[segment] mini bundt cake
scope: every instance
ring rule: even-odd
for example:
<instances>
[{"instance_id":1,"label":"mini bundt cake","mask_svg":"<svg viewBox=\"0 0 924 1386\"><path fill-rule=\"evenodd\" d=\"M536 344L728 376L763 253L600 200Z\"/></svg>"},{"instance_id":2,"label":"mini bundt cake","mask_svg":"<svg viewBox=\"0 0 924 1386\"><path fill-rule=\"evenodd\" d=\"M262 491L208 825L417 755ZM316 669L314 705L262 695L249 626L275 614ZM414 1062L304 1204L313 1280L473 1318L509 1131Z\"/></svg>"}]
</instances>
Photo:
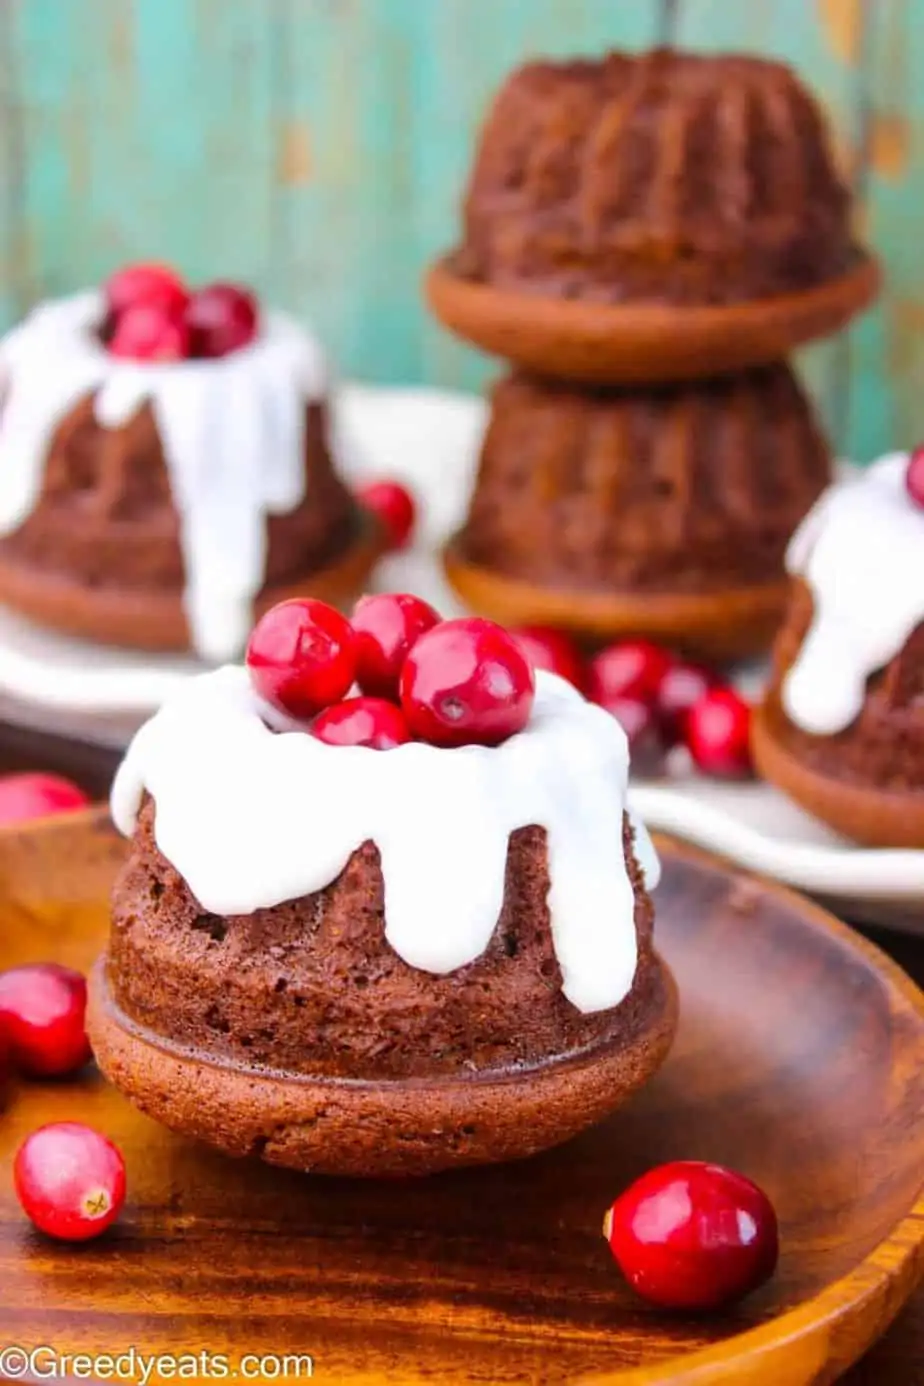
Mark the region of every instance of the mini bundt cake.
<instances>
[{"instance_id":1,"label":"mini bundt cake","mask_svg":"<svg viewBox=\"0 0 924 1386\"><path fill-rule=\"evenodd\" d=\"M578 389L514 372L493 389L489 422L468 517L446 554L449 575L465 600L488 615L510 624L557 623L595 635L643 634L710 654L741 654L767 645L785 606L784 551L794 529L831 478L829 450L806 399L789 368L779 365L697 384L631 389Z\"/></svg>"},{"instance_id":2,"label":"mini bundt cake","mask_svg":"<svg viewBox=\"0 0 924 1386\"><path fill-rule=\"evenodd\" d=\"M132 839L130 857L115 888L110 943L93 981L90 1020L95 1053L109 1079L162 1123L234 1153L319 1172L398 1175L519 1157L560 1142L610 1111L663 1061L675 1025L674 985L652 946L652 910L640 859L650 882L657 865L643 829L630 826L625 807L629 752L619 724L554 675L540 674L526 728L500 745L444 749L417 741L386 750L328 745L302 730L274 731L244 669L230 666L193 680L137 734L114 784L115 821Z\"/></svg>"},{"instance_id":3,"label":"mini bundt cake","mask_svg":"<svg viewBox=\"0 0 924 1386\"><path fill-rule=\"evenodd\" d=\"M554 297L616 302L655 300L680 305L728 304L810 288L845 273L855 256L848 195L833 165L821 111L812 96L786 65L758 57L701 55L658 50L640 55L613 53L597 61L533 62L513 72L498 95L485 123L464 203L464 240L452 263L458 275L507 289Z\"/></svg>"},{"instance_id":4,"label":"mini bundt cake","mask_svg":"<svg viewBox=\"0 0 924 1386\"><path fill-rule=\"evenodd\" d=\"M795 582L788 616L775 647L772 682L754 723L754 751L758 769L810 812L847 836L871 845L924 848L924 508L913 500L906 485L907 457L895 454L880 460L859 477L834 485L819 502L793 539L788 560Z\"/></svg>"},{"instance_id":5,"label":"mini bundt cake","mask_svg":"<svg viewBox=\"0 0 924 1386\"><path fill-rule=\"evenodd\" d=\"M333 600L349 599L360 589L381 546L377 530L336 475L328 438L325 363L318 345L285 315L266 313L253 342L216 359L131 360L112 354L102 336L107 316L103 294L93 292L42 305L0 342L0 383L3 387L0 447L0 600L44 624L107 642L150 649L189 649L216 663L240 654L257 609L290 592L309 590Z\"/></svg>"}]
</instances>

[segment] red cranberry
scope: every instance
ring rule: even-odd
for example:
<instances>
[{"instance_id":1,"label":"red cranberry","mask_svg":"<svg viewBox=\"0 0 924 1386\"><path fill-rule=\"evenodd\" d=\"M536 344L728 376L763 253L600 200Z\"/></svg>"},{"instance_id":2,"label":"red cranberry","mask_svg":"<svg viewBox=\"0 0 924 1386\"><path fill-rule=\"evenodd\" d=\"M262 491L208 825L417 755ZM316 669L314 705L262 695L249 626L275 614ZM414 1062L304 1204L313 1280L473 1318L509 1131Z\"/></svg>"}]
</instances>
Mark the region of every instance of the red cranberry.
<instances>
[{"instance_id":1,"label":"red cranberry","mask_svg":"<svg viewBox=\"0 0 924 1386\"><path fill-rule=\"evenodd\" d=\"M684 738L689 711L716 683L711 673L700 665L678 661L666 670L657 690L656 705L666 739L673 745Z\"/></svg>"},{"instance_id":2,"label":"red cranberry","mask_svg":"<svg viewBox=\"0 0 924 1386\"><path fill-rule=\"evenodd\" d=\"M907 491L914 503L920 507L924 508L924 445L919 445L910 454L905 475Z\"/></svg>"},{"instance_id":3,"label":"red cranberry","mask_svg":"<svg viewBox=\"0 0 924 1386\"><path fill-rule=\"evenodd\" d=\"M253 293L244 287L230 283L216 282L199 290L192 296L186 311L186 322L191 338L191 354L196 357L218 358L247 346L257 334L259 317L257 301Z\"/></svg>"},{"instance_id":4,"label":"red cranberry","mask_svg":"<svg viewBox=\"0 0 924 1386\"><path fill-rule=\"evenodd\" d=\"M589 698L604 705L619 697L628 697L651 701L656 698L661 682L673 662L672 656L660 646L646 640L631 640L614 644L599 652L591 662L589 673Z\"/></svg>"},{"instance_id":5,"label":"red cranberry","mask_svg":"<svg viewBox=\"0 0 924 1386\"><path fill-rule=\"evenodd\" d=\"M743 778L751 774L750 733L751 708L734 689L720 687L711 690L690 708L686 718L685 743L696 766L706 774L724 778Z\"/></svg>"},{"instance_id":6,"label":"red cranberry","mask_svg":"<svg viewBox=\"0 0 924 1386\"><path fill-rule=\"evenodd\" d=\"M651 776L663 769L665 749L659 719L651 704L638 698L619 697L602 704L620 723L628 739L632 770L638 774Z\"/></svg>"},{"instance_id":7,"label":"red cranberry","mask_svg":"<svg viewBox=\"0 0 924 1386\"><path fill-rule=\"evenodd\" d=\"M92 1056L85 1029L85 1017L87 989L84 977L68 968L50 963L20 966L0 973L0 1027L5 1032L15 1066L31 1077L64 1077L82 1068Z\"/></svg>"},{"instance_id":8,"label":"red cranberry","mask_svg":"<svg viewBox=\"0 0 924 1386\"><path fill-rule=\"evenodd\" d=\"M108 351L116 357L139 361L173 361L186 358L189 354L190 340L189 329L181 316L159 304L141 303L125 310L116 320L108 344Z\"/></svg>"},{"instance_id":9,"label":"red cranberry","mask_svg":"<svg viewBox=\"0 0 924 1386\"><path fill-rule=\"evenodd\" d=\"M254 687L265 700L293 717L307 721L324 708L341 701L353 684L356 668L356 641L351 625L341 613L325 603L314 599L293 599L275 605L261 618L252 632L247 650L246 661Z\"/></svg>"},{"instance_id":10,"label":"red cranberry","mask_svg":"<svg viewBox=\"0 0 924 1386\"><path fill-rule=\"evenodd\" d=\"M391 480L381 480L368 483L358 489L357 498L362 505L378 517L388 536L391 548L397 551L405 548L410 541L416 518L416 503L411 493L401 483Z\"/></svg>"},{"instance_id":11,"label":"red cranberry","mask_svg":"<svg viewBox=\"0 0 924 1386\"><path fill-rule=\"evenodd\" d=\"M541 669L561 676L582 692L586 685L586 672L581 654L573 639L566 632L546 627L533 626L514 629L510 632L535 670Z\"/></svg>"},{"instance_id":12,"label":"red cranberry","mask_svg":"<svg viewBox=\"0 0 924 1386\"><path fill-rule=\"evenodd\" d=\"M181 316L189 300L189 292L180 276L168 266L157 263L128 265L109 277L103 288L108 314L114 319L131 309L141 305L157 308L175 317Z\"/></svg>"},{"instance_id":13,"label":"red cranberry","mask_svg":"<svg viewBox=\"0 0 924 1386\"><path fill-rule=\"evenodd\" d=\"M497 624L481 618L464 618L442 622L420 637L407 658L401 676L401 701L409 727L417 738L440 747L457 747L467 744L498 745L527 725L534 698L535 682L532 669L513 637Z\"/></svg>"},{"instance_id":14,"label":"red cranberry","mask_svg":"<svg viewBox=\"0 0 924 1386\"><path fill-rule=\"evenodd\" d=\"M88 1126L73 1122L63 1122L42 1127L28 1137L18 1150L14 1163L14 1184L18 1199L25 1213L39 1230L52 1237L65 1241L82 1242L97 1237L112 1225L123 1207L126 1190L125 1164L120 1152L109 1139Z\"/></svg>"},{"instance_id":15,"label":"red cranberry","mask_svg":"<svg viewBox=\"0 0 924 1386\"><path fill-rule=\"evenodd\" d=\"M640 1295L662 1307L674 1310L711 1310L739 1299L766 1281L774 1272L778 1257L778 1228L774 1208L765 1194L750 1180L722 1166L694 1161L679 1161L653 1169L636 1181L607 1211L603 1232L624 1276Z\"/></svg>"},{"instance_id":16,"label":"red cranberry","mask_svg":"<svg viewBox=\"0 0 924 1386\"><path fill-rule=\"evenodd\" d=\"M362 597L357 603L352 616L352 623L356 636L357 662L356 679L365 693L382 698L397 699L400 673L408 653L419 637L439 623L442 617L422 599L412 595L391 593Z\"/></svg>"},{"instance_id":17,"label":"red cranberry","mask_svg":"<svg viewBox=\"0 0 924 1386\"><path fill-rule=\"evenodd\" d=\"M378 750L388 750L409 742L412 737L401 709L395 704L380 698L363 696L351 698L326 709L318 715L311 727L312 734L325 743L337 746L362 746Z\"/></svg>"},{"instance_id":18,"label":"red cranberry","mask_svg":"<svg viewBox=\"0 0 924 1386\"><path fill-rule=\"evenodd\" d=\"M38 772L26 772L0 776L0 825L41 818L85 807L89 802L88 796L76 785L62 777Z\"/></svg>"}]
</instances>

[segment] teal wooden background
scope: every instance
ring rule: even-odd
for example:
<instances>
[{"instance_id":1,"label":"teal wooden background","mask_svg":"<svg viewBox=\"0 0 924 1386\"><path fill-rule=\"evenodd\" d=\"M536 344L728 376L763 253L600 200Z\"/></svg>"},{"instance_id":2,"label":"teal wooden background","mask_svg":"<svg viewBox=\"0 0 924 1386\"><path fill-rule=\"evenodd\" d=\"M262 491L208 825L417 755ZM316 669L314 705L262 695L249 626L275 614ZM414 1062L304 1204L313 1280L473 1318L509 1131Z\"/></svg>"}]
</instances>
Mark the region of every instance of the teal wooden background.
<instances>
[{"instance_id":1,"label":"teal wooden background","mask_svg":"<svg viewBox=\"0 0 924 1386\"><path fill-rule=\"evenodd\" d=\"M529 55L600 51L607 46L643 47L655 39L659 0L0 0L0 326L13 320L34 298L94 282L120 262L141 256L173 259L193 277L240 276L318 325L344 372L368 379L478 386L492 366L442 334L423 310L417 284L426 260L454 239L457 203L476 127L489 95L509 68ZM852 0L679 0L677 39L696 47L748 47L793 61L826 100L846 167L856 165L863 93L871 104L863 227L886 261L890 281L882 304L843 344L812 351L805 370L842 445L860 459L924 432L924 0Z\"/></svg>"}]
</instances>

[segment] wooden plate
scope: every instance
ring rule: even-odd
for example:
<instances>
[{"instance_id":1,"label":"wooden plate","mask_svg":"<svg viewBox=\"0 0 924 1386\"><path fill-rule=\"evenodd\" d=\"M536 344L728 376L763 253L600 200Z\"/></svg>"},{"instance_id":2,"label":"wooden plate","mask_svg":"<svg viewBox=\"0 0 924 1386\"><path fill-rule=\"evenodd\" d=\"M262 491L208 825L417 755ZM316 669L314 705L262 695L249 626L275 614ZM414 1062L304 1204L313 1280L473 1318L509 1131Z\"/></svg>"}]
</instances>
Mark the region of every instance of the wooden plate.
<instances>
[{"instance_id":1,"label":"wooden plate","mask_svg":"<svg viewBox=\"0 0 924 1386\"><path fill-rule=\"evenodd\" d=\"M486 351L543 374L590 383L614 385L696 379L777 361L808 341L834 333L875 299L881 276L875 258L862 252L847 274L807 291L728 306L683 307L651 303L610 305L548 298L502 289L462 278L452 269L452 255L434 262L425 278L425 293L432 311L447 328Z\"/></svg>"},{"instance_id":2,"label":"wooden plate","mask_svg":"<svg viewBox=\"0 0 924 1386\"><path fill-rule=\"evenodd\" d=\"M5 1178L0 1188L0 1343L52 1344L59 1351L260 1354L313 1354L316 1379L340 1383L578 1382L625 1386L830 1383L886 1327L924 1268L924 1207L918 1197L924 1171L924 998L898 968L864 940L794 895L739 874L690 849L664 846L665 880L658 893L660 944L682 987L682 1021L676 1048L661 1074L614 1119L554 1153L517 1165L405 1183L362 1183L306 1177L223 1158L172 1136L136 1114L98 1079L20 1090L0 1123L3 1162L27 1131L49 1118L85 1118L113 1134L127 1154L131 1196L124 1218L108 1239L81 1249L57 1247L26 1230ZM599 1231L605 1205L630 1179L653 1163L679 1157L721 1159L760 1180L776 1202L782 1222L782 1260L776 1279L732 1314L702 1319L665 1316L637 1302L622 1285ZM0 836L0 965L49 956L86 968L105 936L105 892L123 849L98 812Z\"/></svg>"}]
</instances>

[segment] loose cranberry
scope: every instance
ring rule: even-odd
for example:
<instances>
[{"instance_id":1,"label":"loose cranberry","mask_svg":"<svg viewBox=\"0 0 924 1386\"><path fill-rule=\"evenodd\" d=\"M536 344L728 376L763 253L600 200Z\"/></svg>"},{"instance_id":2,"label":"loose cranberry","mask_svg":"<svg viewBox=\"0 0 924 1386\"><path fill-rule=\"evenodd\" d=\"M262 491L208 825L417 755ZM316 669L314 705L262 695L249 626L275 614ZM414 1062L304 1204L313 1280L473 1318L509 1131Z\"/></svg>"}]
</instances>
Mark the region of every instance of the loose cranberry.
<instances>
[{"instance_id":1,"label":"loose cranberry","mask_svg":"<svg viewBox=\"0 0 924 1386\"><path fill-rule=\"evenodd\" d=\"M85 978L71 969L51 963L20 966L0 973L0 1025L6 1036L15 1066L31 1077L64 1077L82 1068L92 1056L85 1029L85 1017L87 990Z\"/></svg>"},{"instance_id":2,"label":"loose cranberry","mask_svg":"<svg viewBox=\"0 0 924 1386\"><path fill-rule=\"evenodd\" d=\"M62 777L38 772L25 772L0 776L0 825L42 818L85 807L89 802L89 798L81 788Z\"/></svg>"},{"instance_id":3,"label":"loose cranberry","mask_svg":"<svg viewBox=\"0 0 924 1386\"><path fill-rule=\"evenodd\" d=\"M510 632L535 670L541 669L556 674L565 679L581 691L585 690L587 677L583 659L575 642L566 632L546 627L532 626L513 629Z\"/></svg>"},{"instance_id":4,"label":"loose cranberry","mask_svg":"<svg viewBox=\"0 0 924 1386\"><path fill-rule=\"evenodd\" d=\"M391 593L362 597L356 604L351 620L356 636L357 660L356 679L365 693L382 698L397 699L400 673L408 653L419 637L439 623L442 618L431 606L418 597L408 594Z\"/></svg>"},{"instance_id":5,"label":"loose cranberry","mask_svg":"<svg viewBox=\"0 0 924 1386\"><path fill-rule=\"evenodd\" d=\"M175 317L182 316L190 297L188 289L179 275L167 265L156 263L147 263L126 266L109 277L103 288L108 314L115 320L130 309L143 305L157 308Z\"/></svg>"},{"instance_id":6,"label":"loose cranberry","mask_svg":"<svg viewBox=\"0 0 924 1386\"><path fill-rule=\"evenodd\" d=\"M638 1293L655 1304L673 1310L708 1310L730 1303L757 1288L773 1274L778 1260L778 1225L773 1207L766 1195L747 1178L721 1166L693 1161L666 1164L646 1173L615 1201L604 1219L604 1235L623 1274Z\"/></svg>"},{"instance_id":7,"label":"loose cranberry","mask_svg":"<svg viewBox=\"0 0 924 1386\"><path fill-rule=\"evenodd\" d=\"M919 445L910 453L905 477L907 490L913 502L920 507L924 508L924 445Z\"/></svg>"},{"instance_id":8,"label":"loose cranberry","mask_svg":"<svg viewBox=\"0 0 924 1386\"><path fill-rule=\"evenodd\" d=\"M750 735L751 708L734 689L720 687L712 689L689 709L686 720L684 741L696 766L706 774L723 778L743 778L751 774Z\"/></svg>"},{"instance_id":9,"label":"loose cranberry","mask_svg":"<svg viewBox=\"0 0 924 1386\"><path fill-rule=\"evenodd\" d=\"M659 718L651 704L638 698L622 697L612 699L601 705L619 721L628 739L632 771L645 776L651 776L663 770L665 749Z\"/></svg>"},{"instance_id":10,"label":"loose cranberry","mask_svg":"<svg viewBox=\"0 0 924 1386\"><path fill-rule=\"evenodd\" d=\"M184 359L189 355L190 334L183 317L159 304L141 303L127 309L115 320L108 346L109 354L123 359L166 362Z\"/></svg>"},{"instance_id":11,"label":"loose cranberry","mask_svg":"<svg viewBox=\"0 0 924 1386\"><path fill-rule=\"evenodd\" d=\"M318 715L311 727L312 734L325 743L337 746L362 746L378 750L388 750L411 741L412 737L403 713L398 705L381 698L364 696L351 698L326 709Z\"/></svg>"},{"instance_id":12,"label":"loose cranberry","mask_svg":"<svg viewBox=\"0 0 924 1386\"><path fill-rule=\"evenodd\" d=\"M18 1150L14 1163L14 1185L18 1199L25 1213L39 1230L50 1236L64 1241L81 1242L97 1237L112 1225L124 1205L126 1186L125 1164L120 1152L109 1139L88 1126L73 1122L63 1122L42 1127L28 1137Z\"/></svg>"},{"instance_id":13,"label":"loose cranberry","mask_svg":"<svg viewBox=\"0 0 924 1386\"><path fill-rule=\"evenodd\" d=\"M191 354L196 357L218 358L247 346L257 334L259 314L256 296L249 290L233 283L217 282L200 289L193 294L186 311L186 322L191 338Z\"/></svg>"},{"instance_id":14,"label":"loose cranberry","mask_svg":"<svg viewBox=\"0 0 924 1386\"><path fill-rule=\"evenodd\" d=\"M513 637L497 624L481 618L464 618L443 622L421 636L406 659L401 677L401 701L409 727L417 738L440 747L457 747L467 744L496 745L525 728L534 702L535 682L532 669Z\"/></svg>"},{"instance_id":15,"label":"loose cranberry","mask_svg":"<svg viewBox=\"0 0 924 1386\"><path fill-rule=\"evenodd\" d=\"M599 652L591 662L589 673L589 696L592 701L606 704L619 697L639 698L645 701L655 701L661 682L673 662L670 652L653 643L642 639L616 643Z\"/></svg>"},{"instance_id":16,"label":"loose cranberry","mask_svg":"<svg viewBox=\"0 0 924 1386\"><path fill-rule=\"evenodd\" d=\"M410 541L416 518L416 503L411 493L399 482L392 480L381 480L368 483L358 489L357 498L363 506L377 516L389 537L391 548L396 551L405 548Z\"/></svg>"},{"instance_id":17,"label":"loose cranberry","mask_svg":"<svg viewBox=\"0 0 924 1386\"><path fill-rule=\"evenodd\" d=\"M660 682L656 696L656 709L661 720L665 738L672 745L684 739L688 715L693 705L700 701L715 684L715 677L704 667L689 662L677 662L667 669Z\"/></svg>"},{"instance_id":18,"label":"loose cranberry","mask_svg":"<svg viewBox=\"0 0 924 1386\"><path fill-rule=\"evenodd\" d=\"M356 641L351 625L341 613L325 603L314 599L292 599L273 606L259 621L251 634L247 650L246 661L254 687L266 701L294 717L307 721L324 708L341 701L353 684L356 668Z\"/></svg>"}]
</instances>

